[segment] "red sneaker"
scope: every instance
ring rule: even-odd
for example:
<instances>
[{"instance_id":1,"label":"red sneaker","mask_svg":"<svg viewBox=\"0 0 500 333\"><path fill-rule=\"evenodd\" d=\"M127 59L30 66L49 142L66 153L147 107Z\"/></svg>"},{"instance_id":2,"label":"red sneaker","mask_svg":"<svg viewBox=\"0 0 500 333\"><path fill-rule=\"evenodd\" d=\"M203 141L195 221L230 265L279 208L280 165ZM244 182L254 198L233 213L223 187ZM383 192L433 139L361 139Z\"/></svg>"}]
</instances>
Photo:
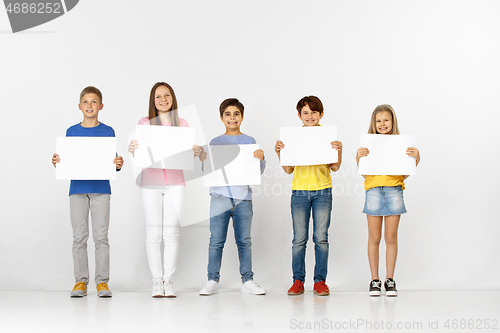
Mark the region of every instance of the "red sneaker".
<instances>
[{"instance_id":1,"label":"red sneaker","mask_svg":"<svg viewBox=\"0 0 500 333\"><path fill-rule=\"evenodd\" d=\"M319 281L314 284L314 294L318 295L319 296L327 296L331 293L329 293L329 289L325 282L326 281Z\"/></svg>"},{"instance_id":2,"label":"red sneaker","mask_svg":"<svg viewBox=\"0 0 500 333\"><path fill-rule=\"evenodd\" d=\"M299 280L295 280L294 284L292 286L288 291L288 295L300 295L304 293L304 287L303 283Z\"/></svg>"}]
</instances>

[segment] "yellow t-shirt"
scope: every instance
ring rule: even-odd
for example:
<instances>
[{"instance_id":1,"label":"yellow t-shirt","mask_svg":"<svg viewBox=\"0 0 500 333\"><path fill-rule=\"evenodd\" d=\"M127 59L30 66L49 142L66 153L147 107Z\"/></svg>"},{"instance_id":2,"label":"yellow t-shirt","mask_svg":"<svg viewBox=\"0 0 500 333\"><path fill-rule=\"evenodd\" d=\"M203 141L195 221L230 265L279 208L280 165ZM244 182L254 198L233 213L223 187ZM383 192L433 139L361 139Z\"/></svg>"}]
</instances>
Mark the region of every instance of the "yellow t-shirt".
<instances>
[{"instance_id":1,"label":"yellow t-shirt","mask_svg":"<svg viewBox=\"0 0 500 333\"><path fill-rule=\"evenodd\" d=\"M404 182L404 177L401 175L367 175L364 184L365 190L367 190L371 188L385 186L402 186L403 190L405 189Z\"/></svg>"},{"instance_id":2,"label":"yellow t-shirt","mask_svg":"<svg viewBox=\"0 0 500 333\"><path fill-rule=\"evenodd\" d=\"M295 166L293 174L292 186L292 190L314 191L332 187L332 180L330 175L331 171L328 165L324 163L324 165L296 166Z\"/></svg>"}]
</instances>

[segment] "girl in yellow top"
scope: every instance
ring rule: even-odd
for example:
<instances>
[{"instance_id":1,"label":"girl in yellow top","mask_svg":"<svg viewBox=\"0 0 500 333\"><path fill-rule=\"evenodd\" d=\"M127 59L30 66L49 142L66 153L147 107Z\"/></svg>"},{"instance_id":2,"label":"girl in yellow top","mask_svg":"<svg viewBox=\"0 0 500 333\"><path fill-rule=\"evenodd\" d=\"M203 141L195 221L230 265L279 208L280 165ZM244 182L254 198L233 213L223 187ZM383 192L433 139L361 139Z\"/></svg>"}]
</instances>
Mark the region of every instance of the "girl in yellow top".
<instances>
[{"instance_id":1,"label":"girl in yellow top","mask_svg":"<svg viewBox=\"0 0 500 333\"><path fill-rule=\"evenodd\" d=\"M396 284L393 279L398 250L397 233L401 214L406 213L403 197L404 181L408 176L402 175L398 176L378 175L366 175L365 180L366 199L363 213L367 214L368 230L368 256L372 279L369 290L370 296L381 296L381 282L378 274L379 252L379 246L381 238L383 220L385 220L384 238L386 245L386 279L384 285L387 296L397 296ZM376 107L372 114L368 134L399 135L397 120L394 110L390 105L384 104ZM415 157L418 166L420 158L418 149L410 146L405 153L409 156ZM358 149L356 159L359 167L359 159L369 154L369 150L363 147Z\"/></svg>"}]
</instances>

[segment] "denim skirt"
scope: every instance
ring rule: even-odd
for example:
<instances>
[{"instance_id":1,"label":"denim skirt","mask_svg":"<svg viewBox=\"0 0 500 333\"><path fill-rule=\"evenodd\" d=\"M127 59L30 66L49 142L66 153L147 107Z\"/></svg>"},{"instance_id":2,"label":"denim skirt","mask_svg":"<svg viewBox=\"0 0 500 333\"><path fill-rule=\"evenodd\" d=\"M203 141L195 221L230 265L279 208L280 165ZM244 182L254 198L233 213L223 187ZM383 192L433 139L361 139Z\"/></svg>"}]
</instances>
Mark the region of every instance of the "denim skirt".
<instances>
[{"instance_id":1,"label":"denim skirt","mask_svg":"<svg viewBox=\"0 0 500 333\"><path fill-rule=\"evenodd\" d=\"M373 216L382 216L399 215L407 212L405 207L402 186L384 186L382 187L376 187L367 190L365 194L365 205L362 213Z\"/></svg>"}]
</instances>

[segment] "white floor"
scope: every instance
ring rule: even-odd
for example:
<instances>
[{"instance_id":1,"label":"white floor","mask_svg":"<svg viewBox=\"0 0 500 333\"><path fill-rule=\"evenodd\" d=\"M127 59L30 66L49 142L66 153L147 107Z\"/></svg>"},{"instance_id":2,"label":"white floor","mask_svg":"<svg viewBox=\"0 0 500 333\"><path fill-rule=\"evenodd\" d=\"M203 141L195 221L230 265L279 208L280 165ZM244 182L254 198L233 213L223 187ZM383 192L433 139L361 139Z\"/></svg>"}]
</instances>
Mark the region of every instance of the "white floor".
<instances>
[{"instance_id":1,"label":"white floor","mask_svg":"<svg viewBox=\"0 0 500 333\"><path fill-rule=\"evenodd\" d=\"M355 292L335 292L327 297L316 296L310 291L300 296L287 296L285 292L269 292L266 296L243 295L237 290L223 291L213 296L199 296L195 290L187 292L179 292L176 299L152 299L147 292L115 292L111 299L98 299L94 290L88 296L80 299L69 298L69 292L27 291L0 291L0 333L21 332L213 332L314 332L318 331L333 332L474 332L500 332L500 291L400 291L398 298L370 298L367 293Z\"/></svg>"}]
</instances>

